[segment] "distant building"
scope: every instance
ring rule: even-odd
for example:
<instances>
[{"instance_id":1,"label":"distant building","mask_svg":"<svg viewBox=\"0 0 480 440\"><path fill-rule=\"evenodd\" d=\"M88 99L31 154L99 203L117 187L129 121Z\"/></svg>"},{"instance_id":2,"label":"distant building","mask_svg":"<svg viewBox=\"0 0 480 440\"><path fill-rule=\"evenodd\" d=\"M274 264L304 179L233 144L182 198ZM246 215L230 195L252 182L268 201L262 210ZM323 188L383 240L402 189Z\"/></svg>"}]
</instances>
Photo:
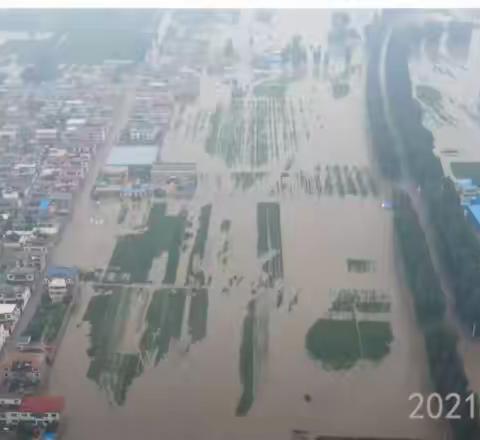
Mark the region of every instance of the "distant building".
<instances>
[{"instance_id":1,"label":"distant building","mask_svg":"<svg viewBox=\"0 0 480 440\"><path fill-rule=\"evenodd\" d=\"M126 145L112 148L112 149L106 163L107 168L116 167L128 167L128 178L130 179L140 177L150 178L150 174L152 167L156 160L158 152L158 147L149 145Z\"/></svg>"}]
</instances>

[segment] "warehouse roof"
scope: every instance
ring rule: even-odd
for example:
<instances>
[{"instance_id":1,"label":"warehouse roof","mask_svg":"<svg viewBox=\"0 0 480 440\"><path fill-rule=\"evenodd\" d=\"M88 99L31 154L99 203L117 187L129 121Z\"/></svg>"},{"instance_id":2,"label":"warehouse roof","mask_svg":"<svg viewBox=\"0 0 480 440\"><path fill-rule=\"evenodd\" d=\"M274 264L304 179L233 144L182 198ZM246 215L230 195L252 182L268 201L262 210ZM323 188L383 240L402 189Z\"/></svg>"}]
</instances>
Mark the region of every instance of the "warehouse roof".
<instances>
[{"instance_id":1,"label":"warehouse roof","mask_svg":"<svg viewBox=\"0 0 480 440\"><path fill-rule=\"evenodd\" d=\"M56 412L61 413L64 409L65 405L65 401L64 397L60 396L33 396L23 398L21 405L19 409L20 412L39 413L52 413Z\"/></svg>"},{"instance_id":2,"label":"warehouse roof","mask_svg":"<svg viewBox=\"0 0 480 440\"><path fill-rule=\"evenodd\" d=\"M114 147L111 151L106 164L108 166L114 166L151 165L156 161L158 150L158 146L123 146L119 147Z\"/></svg>"},{"instance_id":3,"label":"warehouse roof","mask_svg":"<svg viewBox=\"0 0 480 440\"><path fill-rule=\"evenodd\" d=\"M17 306L16 304L0 304L0 315L13 313Z\"/></svg>"}]
</instances>

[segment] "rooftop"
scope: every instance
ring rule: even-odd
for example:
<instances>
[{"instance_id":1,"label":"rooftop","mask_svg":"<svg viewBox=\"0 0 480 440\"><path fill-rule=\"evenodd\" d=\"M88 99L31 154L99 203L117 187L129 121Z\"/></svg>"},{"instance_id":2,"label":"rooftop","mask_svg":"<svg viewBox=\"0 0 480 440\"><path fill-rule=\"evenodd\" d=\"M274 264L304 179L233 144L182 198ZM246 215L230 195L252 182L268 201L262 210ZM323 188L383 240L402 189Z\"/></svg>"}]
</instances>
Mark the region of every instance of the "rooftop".
<instances>
[{"instance_id":1,"label":"rooftop","mask_svg":"<svg viewBox=\"0 0 480 440\"><path fill-rule=\"evenodd\" d=\"M158 152L158 146L123 146L119 147L117 146L112 149L108 158L106 165L109 166L152 165L156 160Z\"/></svg>"},{"instance_id":2,"label":"rooftop","mask_svg":"<svg viewBox=\"0 0 480 440\"><path fill-rule=\"evenodd\" d=\"M19 409L20 412L41 413L48 413L63 412L65 405L65 400L63 396L33 396L31 397L26 397L23 399Z\"/></svg>"},{"instance_id":3,"label":"rooftop","mask_svg":"<svg viewBox=\"0 0 480 440\"><path fill-rule=\"evenodd\" d=\"M15 304L0 304L0 315L7 314L11 314L17 307L17 305Z\"/></svg>"},{"instance_id":4,"label":"rooftop","mask_svg":"<svg viewBox=\"0 0 480 440\"><path fill-rule=\"evenodd\" d=\"M73 267L54 266L50 266L47 270L47 278L75 278L78 274L79 272L77 268Z\"/></svg>"}]
</instances>

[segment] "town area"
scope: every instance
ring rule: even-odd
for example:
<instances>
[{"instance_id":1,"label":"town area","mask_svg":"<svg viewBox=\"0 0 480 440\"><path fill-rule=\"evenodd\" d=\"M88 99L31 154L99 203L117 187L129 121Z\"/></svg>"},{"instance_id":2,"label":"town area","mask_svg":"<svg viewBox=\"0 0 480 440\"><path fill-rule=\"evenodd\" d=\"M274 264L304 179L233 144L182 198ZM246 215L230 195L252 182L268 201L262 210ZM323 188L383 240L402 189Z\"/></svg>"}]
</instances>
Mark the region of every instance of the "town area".
<instances>
[{"instance_id":1,"label":"town area","mask_svg":"<svg viewBox=\"0 0 480 440\"><path fill-rule=\"evenodd\" d=\"M374 11L216 10L0 11L0 438L80 440L86 438L113 440L130 438L296 440L478 440L478 417L466 418L470 396L480 392L480 341L480 291L466 284L478 280L471 272L459 281L464 254L480 259L480 213L480 75L480 17L456 11L405 13ZM414 394L461 395L460 422L443 417L412 417ZM418 153L416 137L432 145ZM470 243L469 252L452 252L465 242Z\"/></svg>"}]
</instances>

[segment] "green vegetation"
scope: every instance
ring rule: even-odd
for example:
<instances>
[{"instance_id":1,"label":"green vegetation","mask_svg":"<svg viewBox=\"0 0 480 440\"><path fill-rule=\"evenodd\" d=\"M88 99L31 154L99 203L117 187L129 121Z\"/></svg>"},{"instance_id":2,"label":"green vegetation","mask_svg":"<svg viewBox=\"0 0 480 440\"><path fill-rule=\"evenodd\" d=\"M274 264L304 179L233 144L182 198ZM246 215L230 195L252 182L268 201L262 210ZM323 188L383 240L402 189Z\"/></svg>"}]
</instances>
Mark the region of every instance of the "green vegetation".
<instances>
[{"instance_id":1,"label":"green vegetation","mask_svg":"<svg viewBox=\"0 0 480 440\"><path fill-rule=\"evenodd\" d=\"M154 293L146 315L146 328L140 342L140 349L142 353L142 358L153 360L155 365L166 356L170 347L170 343L172 339L179 339L181 335L181 327L184 313L187 289L160 289Z\"/></svg>"},{"instance_id":2,"label":"green vegetation","mask_svg":"<svg viewBox=\"0 0 480 440\"><path fill-rule=\"evenodd\" d=\"M390 345L393 340L393 337L390 324L388 322L376 321L358 321L358 330L360 335L362 346L362 353L364 358L373 361L379 361L389 353L390 349Z\"/></svg>"},{"instance_id":3,"label":"green vegetation","mask_svg":"<svg viewBox=\"0 0 480 440\"><path fill-rule=\"evenodd\" d=\"M370 272L374 272L375 270L375 263L373 260L363 259L358 259L348 258L347 261L347 268L348 272L365 273Z\"/></svg>"},{"instance_id":4,"label":"green vegetation","mask_svg":"<svg viewBox=\"0 0 480 440\"><path fill-rule=\"evenodd\" d=\"M62 324L67 307L68 306L64 302L52 303L48 295L43 294L41 302L29 324L23 333L23 335L30 335L33 342L39 342L52 343L54 342Z\"/></svg>"},{"instance_id":5,"label":"green vegetation","mask_svg":"<svg viewBox=\"0 0 480 440\"><path fill-rule=\"evenodd\" d=\"M96 383L100 387L106 391L117 405L121 405L125 403L127 391L134 379L143 373L143 364L138 354L125 354L117 352L118 342L125 324L128 320L129 310L133 294L132 289L114 288L111 294L98 295L91 298L83 319L90 323L90 346L87 352L91 360L87 373L87 377Z\"/></svg>"},{"instance_id":6,"label":"green vegetation","mask_svg":"<svg viewBox=\"0 0 480 440\"><path fill-rule=\"evenodd\" d=\"M154 259L160 256L162 252L168 252L168 260L163 283L175 283L180 251L185 225L185 213L175 217L165 215L166 204L154 204L150 212L146 231L138 234L129 234L118 239L109 264L109 268L123 273L130 273L130 282L146 282Z\"/></svg>"},{"instance_id":7,"label":"green vegetation","mask_svg":"<svg viewBox=\"0 0 480 440\"><path fill-rule=\"evenodd\" d=\"M255 391L254 387L255 383L254 378L255 374L254 355L255 308L255 301L251 300L248 306L248 313L244 320L242 341L240 349L240 366L239 364L241 382L243 386L243 391L235 412L237 416L245 416L253 404Z\"/></svg>"},{"instance_id":8,"label":"green vegetation","mask_svg":"<svg viewBox=\"0 0 480 440\"><path fill-rule=\"evenodd\" d=\"M429 215L429 225L433 230L436 240L436 245L442 260L443 268L450 277L458 315L469 331L474 324L480 323L480 274L478 270L480 263L480 243L463 213L453 182L444 177L440 161L433 153L433 135L422 125L422 112L420 104L413 99L408 63L411 37L410 30L394 30L390 40L386 56L386 87L393 119L401 138L401 147L413 181L421 188L421 195ZM404 262L406 274L414 299L417 319L423 330L432 380L437 391L443 396L453 393L459 394L461 404L458 410L461 416L458 420L449 420L456 440L472 440L480 438L479 418L470 419L465 401L470 392L462 361L457 351L455 334L445 323L445 297L432 264L424 233L407 194L397 194L395 198L395 226ZM370 42L377 50L372 53L377 67L368 67L376 84L377 94L371 95L380 102L378 70L379 53L384 35L379 31ZM383 152L387 148L390 152L379 158L381 164L389 154L394 155L392 138L388 134L390 141L382 144ZM383 127L388 132L384 119ZM381 30L379 23L374 27Z\"/></svg>"},{"instance_id":9,"label":"green vegetation","mask_svg":"<svg viewBox=\"0 0 480 440\"><path fill-rule=\"evenodd\" d=\"M450 420L456 440L474 440L479 438L480 430L477 418L473 419L469 418L469 410L466 399L471 393L462 360L458 353L456 343L456 336L453 330L447 327L445 320L445 296L433 267L422 227L407 195L399 192L395 198L395 212L394 221L407 278L414 300L417 319L424 333L426 347L431 376L436 389L443 397L453 392L460 396L460 404L457 414L461 415L460 420ZM450 409L451 402L446 401L447 406L446 410Z\"/></svg>"},{"instance_id":10,"label":"green vegetation","mask_svg":"<svg viewBox=\"0 0 480 440\"><path fill-rule=\"evenodd\" d=\"M383 103L379 70L383 39L385 35L385 30L383 26L380 22L376 21L366 28L367 44L369 52L369 59L367 69L367 111L373 150L376 155L381 173L386 177L396 179L399 175L400 171L399 160L395 151L392 147L394 141L390 132L385 115L385 111Z\"/></svg>"},{"instance_id":11,"label":"green vegetation","mask_svg":"<svg viewBox=\"0 0 480 440\"><path fill-rule=\"evenodd\" d=\"M210 204L202 207L200 212L199 219L199 224L195 239L190 256L188 265L187 274L187 284L189 281L190 277L195 277L197 274L194 269L194 261L196 257L201 261L204 255L206 243L208 235L208 231L210 220L212 205ZM204 278L201 283L202 285L204 282Z\"/></svg>"},{"instance_id":12,"label":"green vegetation","mask_svg":"<svg viewBox=\"0 0 480 440\"><path fill-rule=\"evenodd\" d=\"M231 225L231 220L227 219L223 219L220 228L221 231L226 233L229 232Z\"/></svg>"},{"instance_id":13,"label":"green vegetation","mask_svg":"<svg viewBox=\"0 0 480 440\"><path fill-rule=\"evenodd\" d=\"M261 98L248 100L239 98L232 99L230 106L226 109L219 104L210 119L210 124L205 147L207 153L221 157L230 168L239 165L255 167L262 166L273 160L277 160L284 155L296 150L298 144L295 111L293 104L288 102L284 99L272 96L265 96ZM271 85L259 85L258 93L271 92Z\"/></svg>"},{"instance_id":14,"label":"green vegetation","mask_svg":"<svg viewBox=\"0 0 480 440\"><path fill-rule=\"evenodd\" d=\"M451 162L450 164L452 172L456 179L472 179L472 182L477 185L480 185L480 162Z\"/></svg>"},{"instance_id":15,"label":"green vegetation","mask_svg":"<svg viewBox=\"0 0 480 440\"><path fill-rule=\"evenodd\" d=\"M357 333L354 320L342 320L318 319L315 323L309 330L306 337L306 347L311 356L315 359L321 360L326 368L341 369L348 369L354 366L356 362L360 359L360 353Z\"/></svg>"},{"instance_id":16,"label":"green vegetation","mask_svg":"<svg viewBox=\"0 0 480 440\"><path fill-rule=\"evenodd\" d=\"M265 178L269 174L265 172L233 172L231 175L236 187L241 189L245 191L254 186L258 182Z\"/></svg>"},{"instance_id":17,"label":"green vegetation","mask_svg":"<svg viewBox=\"0 0 480 440\"><path fill-rule=\"evenodd\" d=\"M444 177L440 161L433 153L433 136L422 124L422 113L418 102L413 99L408 66L408 48L401 33L394 33L387 54L387 85L393 116L401 136L402 145L412 178L417 185L421 187L423 202L428 209L429 216L437 242L437 247L443 262L443 268L452 280L452 289L455 299L456 309L461 320L470 333L473 325L480 324L480 279L480 244L471 225L465 217L452 181ZM467 172L474 178L477 165L457 165L454 170L458 173Z\"/></svg>"},{"instance_id":18,"label":"green vegetation","mask_svg":"<svg viewBox=\"0 0 480 440\"><path fill-rule=\"evenodd\" d=\"M115 404L122 405L125 403L128 390L134 379L140 376L143 372L143 364L139 355L135 354L112 353L108 356L101 356L93 358L87 373L87 377L91 380L97 383L98 387L105 388Z\"/></svg>"},{"instance_id":19,"label":"green vegetation","mask_svg":"<svg viewBox=\"0 0 480 440\"><path fill-rule=\"evenodd\" d=\"M350 87L348 83L335 81L332 85L332 90L333 96L335 99L339 99L344 97L348 95L350 91Z\"/></svg>"},{"instance_id":20,"label":"green vegetation","mask_svg":"<svg viewBox=\"0 0 480 440\"><path fill-rule=\"evenodd\" d=\"M336 295L334 300L330 308L330 311L335 312L353 312L354 310L365 313L385 313L390 312L391 306L391 302L388 296L384 292L373 289L346 289L344 288L337 291L330 292Z\"/></svg>"},{"instance_id":21,"label":"green vegetation","mask_svg":"<svg viewBox=\"0 0 480 440\"><path fill-rule=\"evenodd\" d=\"M351 368L361 359L373 361L378 361L388 354L393 337L389 323L380 321L358 321L354 319L318 319L306 334L306 348L312 357L321 361L325 368L338 370Z\"/></svg>"},{"instance_id":22,"label":"green vegetation","mask_svg":"<svg viewBox=\"0 0 480 440\"><path fill-rule=\"evenodd\" d=\"M202 288L200 289L195 289L192 293L188 320L189 330L192 340L192 344L200 341L206 337L207 329L208 307L208 293L207 289Z\"/></svg>"},{"instance_id":23,"label":"green vegetation","mask_svg":"<svg viewBox=\"0 0 480 440\"><path fill-rule=\"evenodd\" d=\"M296 68L301 66L306 63L307 59L307 52L304 46L301 35L294 35L285 48L282 51L282 61L286 64L290 63Z\"/></svg>"},{"instance_id":24,"label":"green vegetation","mask_svg":"<svg viewBox=\"0 0 480 440\"><path fill-rule=\"evenodd\" d=\"M260 259L273 252L273 255L269 256L263 267L264 272L268 274L271 283L273 283L276 279L283 278L283 266L282 245L281 234L280 211L280 207L278 203L268 202L262 202L257 204L257 231L258 235L257 246L257 252Z\"/></svg>"},{"instance_id":25,"label":"green vegetation","mask_svg":"<svg viewBox=\"0 0 480 440\"><path fill-rule=\"evenodd\" d=\"M254 95L258 97L263 97L284 98L288 87L288 80L279 81L281 80L270 80L259 84L254 87L253 90Z\"/></svg>"}]
</instances>

